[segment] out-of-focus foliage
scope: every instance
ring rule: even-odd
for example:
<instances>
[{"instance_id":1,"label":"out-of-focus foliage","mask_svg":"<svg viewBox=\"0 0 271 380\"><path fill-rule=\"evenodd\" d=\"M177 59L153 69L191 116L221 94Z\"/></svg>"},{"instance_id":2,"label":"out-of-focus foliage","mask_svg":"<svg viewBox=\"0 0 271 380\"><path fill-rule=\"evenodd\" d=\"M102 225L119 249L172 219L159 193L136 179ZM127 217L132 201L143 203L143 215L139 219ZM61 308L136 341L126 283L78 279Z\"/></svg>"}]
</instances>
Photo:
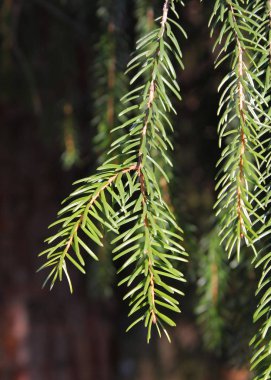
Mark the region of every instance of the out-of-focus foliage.
<instances>
[{"instance_id":1,"label":"out-of-focus foliage","mask_svg":"<svg viewBox=\"0 0 271 380\"><path fill-rule=\"evenodd\" d=\"M199 323L202 328L203 336L206 346L211 349L217 350L221 349L224 330L225 321L223 317L223 311L225 304L225 299L229 284L229 268L224 257L224 250L220 243L219 230L216 226L210 234L205 236L201 242L199 275L198 282L199 303L196 308Z\"/></svg>"},{"instance_id":2,"label":"out-of-focus foliage","mask_svg":"<svg viewBox=\"0 0 271 380\"><path fill-rule=\"evenodd\" d=\"M101 21L100 38L96 46L96 61L93 67L93 71L95 74L95 87L93 93L94 110L96 114L91 124L98 130L93 142L99 158L101 164L106 158L106 153L112 142L112 136L111 132L118 120L118 116L122 110L122 106L120 100L127 91L128 79L124 74L125 68L127 64L129 54L128 45L126 38L127 27L125 24L125 16L127 5L125 1L99 1L98 5L97 14ZM126 119L124 115L120 120L125 123ZM121 130L118 135L121 136Z\"/></svg>"}]
</instances>

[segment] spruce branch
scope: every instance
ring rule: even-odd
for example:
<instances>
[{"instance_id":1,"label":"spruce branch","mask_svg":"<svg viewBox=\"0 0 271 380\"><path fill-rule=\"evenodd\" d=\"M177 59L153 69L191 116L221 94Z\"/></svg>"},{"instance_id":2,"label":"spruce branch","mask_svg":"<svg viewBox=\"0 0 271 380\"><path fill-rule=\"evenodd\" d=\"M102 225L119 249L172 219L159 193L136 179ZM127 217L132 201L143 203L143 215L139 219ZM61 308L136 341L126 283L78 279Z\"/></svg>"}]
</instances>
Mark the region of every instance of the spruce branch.
<instances>
[{"instance_id":1,"label":"spruce branch","mask_svg":"<svg viewBox=\"0 0 271 380\"><path fill-rule=\"evenodd\" d=\"M109 192L108 199L112 192L110 188L119 176L127 173L135 169L134 165L116 172L106 171L103 167L104 172L102 176L98 175L85 179L86 184L82 186L70 195L71 202L58 213L61 218L51 225L51 227L61 225L61 230L45 241L51 246L42 252L40 256L46 255L47 261L39 270L53 267L46 279L44 285L51 279L51 289L58 277L61 282L63 270L69 282L71 292L73 291L72 286L67 269L66 261L68 260L73 264L83 273L85 273L84 267L85 263L81 253L81 248L88 252L93 259L98 260L97 256L84 242L79 236L79 232L83 232L86 238L89 238L96 243L101 246L103 245L102 240L103 235L99 229L93 224L99 222L110 230L116 230L116 224L113 219L114 215L114 211L109 204L105 192ZM77 195L83 195L83 197L73 200ZM95 222L89 219L88 214L90 214ZM75 253L76 259L71 255L71 251ZM102 206L98 201L102 196ZM106 214L107 221L103 219Z\"/></svg>"},{"instance_id":2,"label":"spruce branch","mask_svg":"<svg viewBox=\"0 0 271 380\"><path fill-rule=\"evenodd\" d=\"M168 26L169 1L165 1L160 26L145 37L139 40L137 47L139 54L133 58L128 67L134 70L142 67L140 60L142 53L148 44L152 44L152 54L143 67L140 74L143 79L150 78L143 92L143 98L140 108L144 106L145 110L141 117L142 128L138 144L137 173L140 185L139 204L134 211L135 223L133 227L134 235L142 237L139 245L134 246L134 259L137 263L132 275L132 282L137 279L138 284L127 296L132 295L130 304L131 308L130 316L140 309L145 308L145 324L148 329L148 340L150 339L152 326L155 325L159 333L161 326L164 331L163 321L174 326L174 322L161 311L161 307L168 308L174 311L180 311L175 300L170 296L166 295L165 290L173 294L179 291L164 283L163 276L177 280L184 281L183 276L179 271L174 271L167 257L173 260L177 258L174 253L181 255L179 259L185 261L185 253L179 242L178 235L171 232L172 228L179 230L173 217L162 199L159 184L154 176L149 175L156 168L165 175L164 170L152 159L152 152L159 150L163 153L160 139L156 143L156 125L163 128L161 121L161 115L166 116L159 110L161 106L170 110L174 109L167 95L166 89L163 83L167 83L170 90L177 91L160 73L164 58L165 62L163 69L168 71L169 59L164 41L165 33ZM126 282L129 287L131 284L131 277L127 276L121 283ZM143 275L147 278L143 290L140 279ZM127 238L125 232L121 237L123 246ZM130 82L138 80L137 72ZM171 251L171 256L163 252L165 249ZM142 319L140 316L130 327ZM173 86L178 89L178 86L174 79ZM177 76L174 71L174 78ZM166 103L162 98L162 93ZM138 59L138 63L134 64Z\"/></svg>"},{"instance_id":3,"label":"spruce branch","mask_svg":"<svg viewBox=\"0 0 271 380\"><path fill-rule=\"evenodd\" d=\"M137 21L136 30L139 38L143 37L146 34L152 31L155 27L155 16L157 5L155 1L151 0L136 0L135 6L136 4L135 14ZM165 179L162 174L159 179L159 184L161 188L162 195L167 204L168 204L172 210L173 208L172 202L170 194L169 183ZM155 158L153 157L157 163L161 166L163 166L163 158L157 150L156 155L154 151ZM167 175L170 180L172 177L172 170L168 166L167 171ZM171 166L173 165L168 161ZM156 174L159 176L159 173ZM148 78L145 79L148 80ZM171 157L168 158L171 159Z\"/></svg>"},{"instance_id":4,"label":"spruce branch","mask_svg":"<svg viewBox=\"0 0 271 380\"><path fill-rule=\"evenodd\" d=\"M232 72L226 76L222 83L225 89L221 99L220 110L224 110L220 123L220 139L226 140L227 145L224 149L220 161L223 165L220 174L221 178L218 184L220 191L217 204L219 208L218 214L222 215L221 221L222 229L222 240L226 240L226 248L230 254L236 246L239 259L241 242L244 238L247 245L253 245L260 240L263 248L255 257L254 265L262 269L262 274L258 286L257 295L261 295L260 301L254 316L254 321L258 326L258 330L251 342L254 352L251 362L255 380L268 380L271 374L270 357L271 320L270 313L270 244L269 240L270 232L270 171L269 167L270 157L270 27L270 1L263 0L249 1L225 1L216 3L212 21L216 23L224 22L216 44L225 43L219 53L219 65L223 60L220 55L225 51L225 58L232 58ZM237 203L237 216L234 211Z\"/></svg>"},{"instance_id":5,"label":"spruce branch","mask_svg":"<svg viewBox=\"0 0 271 380\"><path fill-rule=\"evenodd\" d=\"M271 293L270 282L271 258L270 249L270 177L270 151L271 153L270 144L271 112L270 106L271 96L271 82L270 78L271 64L271 2L270 0L261 2L262 21L260 30L265 39L264 45L265 49L257 58L257 63L261 67L262 73L260 79L262 83L263 95L265 102L265 113L264 122L269 128L268 132L264 135L264 142L266 162L262 164L261 170L265 179L266 192L260 192L260 196L265 206L263 217L263 222L258 233L260 242L263 247L258 256L254 261L254 265L261 270L261 275L256 295L259 299L259 303L254 314L254 322L258 328L256 333L251 341L251 345L253 349L253 355L251 361L251 368L254 373L254 380L266 380L270 378L271 374L271 346L270 342L271 338L271 317L270 312L271 304L270 291Z\"/></svg>"},{"instance_id":6,"label":"spruce branch","mask_svg":"<svg viewBox=\"0 0 271 380\"><path fill-rule=\"evenodd\" d=\"M46 255L47 261L40 269L48 268L52 269L45 282L50 280L52 288L57 279L61 280L64 272L72 289L67 263L71 263L84 274L85 262L80 250L86 250L95 260L99 259L84 240L88 238L94 243L101 245L104 232L110 230L118 236L112 241L114 260L125 260L118 272L127 272L126 277L120 281L119 285L126 283L129 289L124 299L130 299L130 316L136 314L137 318L128 328L143 320L148 330L148 341L154 324L161 335L161 329L169 336L163 324L176 325L168 315L168 311L180 312L175 294L182 295L182 292L173 286L176 281L185 281L182 273L172 265L175 261L185 262L187 255L182 245L182 231L178 226L172 213L162 197L158 179L162 176L167 180L166 167L170 162L166 151L173 146L168 137L168 130L173 128L168 116L170 111L176 112L170 99L171 93L180 99L179 86L176 80L176 73L171 60L172 54L177 62L182 63L182 54L173 30L177 27L185 35L183 29L175 20L170 18L170 11L177 16L174 0L165 0L162 15L156 28L139 40L137 44L137 52L128 65L128 72L134 72L130 83L133 87L123 98L123 104L128 106L122 111L120 116L125 115L126 121L112 130L122 132L112 143L106 162L98 168L97 173L80 181L84 183L67 198L67 206L60 211L58 221L52 225L60 227L60 231L47 240L50 247L40 254ZM159 162L155 159L158 151L162 158Z\"/></svg>"},{"instance_id":7,"label":"spruce branch","mask_svg":"<svg viewBox=\"0 0 271 380\"><path fill-rule=\"evenodd\" d=\"M221 228L220 232L221 238L229 255L236 251L238 259L240 258L240 249L243 241L249 246L254 247L254 241L257 237L255 225L261 221L260 211L263 207L255 192L255 188L264 191L263 180L260 169L264 158L264 149L260 136L264 135L268 128L264 121L265 109L265 100L261 93L262 89L259 78L261 70L256 63L256 57L264 51L263 38L259 30L260 8L251 3L227 0L223 1L216 1L211 21L213 34L218 25L222 25L215 44L215 48L221 46L217 55L216 66L220 65L225 60L231 60L231 70L222 81L219 90L223 89L219 107L220 120L218 128L220 145L227 145L223 148L221 158L218 163L220 167L216 189L219 189L218 199L215 206L220 219Z\"/></svg>"}]
</instances>

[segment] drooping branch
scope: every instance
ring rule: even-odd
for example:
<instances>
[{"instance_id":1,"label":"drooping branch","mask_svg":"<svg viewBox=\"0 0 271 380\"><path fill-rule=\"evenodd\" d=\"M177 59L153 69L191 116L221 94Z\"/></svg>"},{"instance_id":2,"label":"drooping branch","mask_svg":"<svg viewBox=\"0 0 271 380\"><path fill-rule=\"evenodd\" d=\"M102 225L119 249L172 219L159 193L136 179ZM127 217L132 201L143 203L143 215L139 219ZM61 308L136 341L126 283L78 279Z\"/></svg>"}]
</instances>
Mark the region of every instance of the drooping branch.
<instances>
[{"instance_id":1,"label":"drooping branch","mask_svg":"<svg viewBox=\"0 0 271 380\"><path fill-rule=\"evenodd\" d=\"M262 94L264 101L264 111L262 119L268 131L265 140L265 144L264 155L266 159L262 166L262 176L266 179L265 186L265 191L260 191L260 196L265 207L263 222L259 231L259 238L262 248L254 262L254 265L261 270L261 274L256 295L260 297L253 319L257 327L256 332L251 342L253 353L251 360L251 368L254 374L254 380L262 380L269 379L271 375L271 327L270 309L271 305L270 298L270 272L271 268L270 239L270 223L269 219L270 203L270 142L271 115L270 110L271 83L270 79L271 65L271 0L260 3L262 18L258 29L262 32L258 38L265 49L256 56L257 62L262 69L262 72L258 79L262 84Z\"/></svg>"},{"instance_id":2,"label":"drooping branch","mask_svg":"<svg viewBox=\"0 0 271 380\"><path fill-rule=\"evenodd\" d=\"M170 98L170 93L180 99L179 88L171 58L182 64L182 54L173 30L177 28L185 35L183 29L172 19L168 17L170 10L177 16L173 1L165 0L160 21L148 34L139 39L135 55L128 65L127 73L134 72L130 82L132 89L122 99L124 109L120 114L124 122L111 131L118 134L112 143L105 162L98 168L95 174L78 182L82 184L68 197L65 207L60 211L58 221L53 224L61 228L57 233L47 240L49 247L40 255L46 255L47 261L41 268L52 268L46 280L53 286L57 279L62 279L63 270L71 287L67 263L71 263L84 274L85 261L81 253L82 249L95 259L99 259L85 241L85 238L101 246L104 233L101 229L112 231L117 237L111 242L116 246L113 250L113 259L126 258L118 273L122 272L132 267L127 276L119 282L130 288L124 299L130 299L130 315L141 314L129 327L143 320L148 330L148 341L151 336L152 326L155 325L159 334L163 331L167 334L164 323L174 327L174 321L167 316L167 310L180 312L175 294L184 295L166 280L185 281L182 273L172 265L176 261L185 262L187 256L182 245L182 231L178 226L173 215L162 197L159 183L161 176L167 180L166 167L170 161L167 155L167 149L172 147L167 131L172 128L168 115L171 111L175 111ZM114 86L114 77L109 69L107 79L108 86Z\"/></svg>"},{"instance_id":3,"label":"drooping branch","mask_svg":"<svg viewBox=\"0 0 271 380\"><path fill-rule=\"evenodd\" d=\"M261 140L259 136L266 132L262 122L263 108L263 101L257 80L260 70L255 63L255 55L259 50L261 45L255 36L255 27L259 22L260 17L258 9L254 10L254 15L250 9L254 4L245 5L235 1L228 0L224 3L216 1L212 21L226 25L221 30L215 46L221 44L217 66L227 58L231 58L232 65L231 70L225 77L220 86L223 90L219 106L220 120L218 129L220 142L226 145L222 152L221 158L217 164L220 165L219 180L216 188L220 190L216 205L221 227L221 241L225 243L225 247L230 256L235 249L239 260L242 241L254 248L254 240L257 235L255 225L259 222L260 218L258 211L252 204L257 203L255 188L261 186L262 178L260 172L260 168L263 161Z\"/></svg>"}]
</instances>

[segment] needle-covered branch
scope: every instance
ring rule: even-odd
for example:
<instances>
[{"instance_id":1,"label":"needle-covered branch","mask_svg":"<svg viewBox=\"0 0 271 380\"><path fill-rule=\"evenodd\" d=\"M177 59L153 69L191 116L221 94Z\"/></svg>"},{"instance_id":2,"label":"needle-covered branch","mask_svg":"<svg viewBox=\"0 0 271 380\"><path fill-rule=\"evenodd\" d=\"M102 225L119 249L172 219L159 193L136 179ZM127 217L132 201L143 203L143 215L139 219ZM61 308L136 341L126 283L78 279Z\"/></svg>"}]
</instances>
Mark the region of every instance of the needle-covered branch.
<instances>
[{"instance_id":1,"label":"needle-covered branch","mask_svg":"<svg viewBox=\"0 0 271 380\"><path fill-rule=\"evenodd\" d=\"M270 315L270 240L270 138L270 102L271 88L270 73L271 9L270 0L241 1L235 0L218 0L215 5L212 21L213 26L221 25L221 30L217 39L216 45L221 45L217 65L230 58L232 63L231 72L224 78L220 87L223 88L219 110L221 117L219 125L220 142L225 144L219 164L220 165L219 180L216 187L220 190L216 207L221 220L221 235L229 255L236 250L238 260L240 256L240 250L242 239L248 245L254 246L260 241L263 248L256 256L254 263L256 267L262 268L262 274L258 287L257 293L262 295L253 319L258 325L258 329L251 343L253 347L252 368L255 375L254 380L268 380L271 374L270 357L271 320Z\"/></svg>"},{"instance_id":2,"label":"needle-covered branch","mask_svg":"<svg viewBox=\"0 0 271 380\"><path fill-rule=\"evenodd\" d=\"M111 131L122 131L113 142L106 161L98 170L96 174L80 181L82 185L68 197L66 206L60 211L58 221L53 224L59 226L59 231L47 241L50 247L41 254L48 259L41 269L47 268L51 270L46 280L51 282L51 288L57 279L61 280L64 272L72 289L69 273L68 264L72 264L84 273L85 262L82 251L89 253L94 259L98 259L92 248L92 242L102 246L104 234L108 229L118 236L111 242L116 246L113 250L114 260L122 259L119 272L126 272L121 284L126 283L129 289L125 297L130 300L130 315L137 315L130 328L142 319L148 329L148 341L154 324L160 334L162 330L167 334L164 324L174 326L174 321L167 315L173 311L179 312L179 295L183 293L175 287L176 281L184 281L184 275L173 265L179 261L186 261L186 254L182 245L182 233L161 194L160 181L161 176L167 181L166 166L171 163L167 151L173 148L168 135L173 128L168 116L171 111L176 112L172 103L172 95L180 99L179 88L172 58L182 66L182 53L173 30L178 30L185 36L183 29L171 16L179 17L174 7L177 1L165 0L161 17L157 19L156 27L138 41L136 52L129 64L127 72L133 74L130 82L131 90L122 100L124 109L119 116L125 115L125 122Z\"/></svg>"},{"instance_id":3,"label":"needle-covered branch","mask_svg":"<svg viewBox=\"0 0 271 380\"><path fill-rule=\"evenodd\" d=\"M262 143L262 138L269 128L265 122L265 111L266 101L262 95L263 86L259 78L261 74L261 69L256 61L257 56L262 55L265 49L265 38L259 29L262 23L261 2L252 2L233 0L219 0L215 2L214 11L211 19L212 29L212 34L220 28L215 44L215 49L220 48L217 54L216 67L226 60L231 63L231 70L222 81L219 89L222 93L219 108L220 121L218 126L220 146L223 146L222 155L218 163L219 169L217 187L219 191L216 207L220 220L220 232L221 240L224 244L229 255L236 252L238 260L240 256L240 249L243 241L253 247L253 243L257 236L255 225L261 220L260 216L263 206L257 196L259 191L264 191L263 182L263 177L260 170L264 157L264 147Z\"/></svg>"},{"instance_id":4,"label":"needle-covered branch","mask_svg":"<svg viewBox=\"0 0 271 380\"><path fill-rule=\"evenodd\" d=\"M253 350L253 356L251 362L251 367L255 375L253 380L265 380L271 377L271 318L270 314L271 302L270 293L271 295L270 278L271 265L270 240L271 227L270 216L270 181L271 177L270 166L271 148L270 144L271 118L271 110L270 106L271 102L271 7L271 0L263 1L258 1L262 14L262 22L259 26L260 33L265 37L264 46L265 48L257 58L257 62L261 70L261 75L258 77L262 84L262 95L265 100L265 111L264 122L269 127L267 132L264 137L265 156L266 160L262 165L261 170L262 174L265 179L265 192L260 192L259 196L265 207L263 215L263 223L258 232L258 239L263 247L258 256L254 262L255 266L261 270L261 277L258 285L257 294L260 298L254 316L254 321L257 327L257 331L251 342Z\"/></svg>"}]
</instances>

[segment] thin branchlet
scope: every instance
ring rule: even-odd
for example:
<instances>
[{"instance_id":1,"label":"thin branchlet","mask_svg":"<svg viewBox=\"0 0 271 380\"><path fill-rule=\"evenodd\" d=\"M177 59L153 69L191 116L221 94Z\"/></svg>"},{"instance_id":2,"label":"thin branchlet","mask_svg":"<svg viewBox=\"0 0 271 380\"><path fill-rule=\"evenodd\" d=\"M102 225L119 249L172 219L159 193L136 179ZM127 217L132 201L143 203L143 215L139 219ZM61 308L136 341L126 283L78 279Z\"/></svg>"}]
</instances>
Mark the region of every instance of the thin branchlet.
<instances>
[{"instance_id":1,"label":"thin branchlet","mask_svg":"<svg viewBox=\"0 0 271 380\"><path fill-rule=\"evenodd\" d=\"M99 190L94 196L91 196L89 202L86 207L86 210L91 210L91 208L99 198L102 192L107 189L107 187L111 186L112 184L120 174L124 174L136 170L136 167L137 166L133 165L129 167L124 169L110 177ZM65 257L71 247L72 243L73 243L75 235L77 234L83 222L85 210L84 209L84 213L81 214L78 221L76 223L70 237L64 250L59 265L60 269L61 268L65 259Z\"/></svg>"},{"instance_id":2,"label":"thin branchlet","mask_svg":"<svg viewBox=\"0 0 271 380\"><path fill-rule=\"evenodd\" d=\"M142 145L145 140L145 137L147 133L148 125L148 116L153 104L155 97L156 84L155 77L155 73L154 69L156 65L156 60L159 66L159 48L156 52L156 57L153 66L154 66L153 71L151 75L152 79L150 85L148 97L147 107L145 121L142 133L140 149L137 166L137 171L139 178L140 182L140 186L142 197L143 209L147 203L146 188L144 175L142 172L142 160L143 154L142 150ZM150 277L151 296L152 302L151 309L152 321L155 325L157 322L157 318L155 310L155 283L153 270L153 266L151 257L149 257L148 264L148 269ZM163 7L163 12L161 24L161 31L159 34L159 40L163 38L168 15L169 0L166 0ZM147 213L144 219L144 225L146 229L149 229L149 223ZM149 255L148 251L145 251L144 254Z\"/></svg>"},{"instance_id":3,"label":"thin branchlet","mask_svg":"<svg viewBox=\"0 0 271 380\"><path fill-rule=\"evenodd\" d=\"M270 355L271 349L270 340L271 336L270 299L270 282L268 278L270 271L270 224L268 220L270 213L270 173L269 169L270 157L270 106L271 26L271 0L265 0L244 1L232 0L220 1L216 0L212 20L214 26L222 25L216 44L222 46L218 55L218 65L226 59L231 58L231 71L223 80L220 88L224 88L220 103L220 109L221 119L219 125L220 139L226 145L222 152L220 178L217 186L220 190L217 205L222 239L229 254L237 247L237 258L240 259L240 251L241 241L253 247L255 255L254 265L263 269L257 292L262 295L254 316L254 321L259 324L259 328L251 342L254 350L254 354L251 360L255 380L269 380L271 375ZM259 253L255 246L260 240L263 247ZM204 324L207 320L206 312L203 316Z\"/></svg>"},{"instance_id":4,"label":"thin branchlet","mask_svg":"<svg viewBox=\"0 0 271 380\"><path fill-rule=\"evenodd\" d=\"M224 88L221 97L219 109L220 118L219 127L219 138L226 146L219 161L220 169L217 187L220 191L216 205L221 227L220 235L229 256L236 250L238 261L240 257L240 251L243 241L255 251L254 240L257 234L255 226L260 222L260 215L257 208L253 207L254 202L259 204L254 188L261 187L262 178L259 173L263 161L262 150L262 144L259 136L267 132L263 129L262 116L264 111L263 101L257 78L261 71L255 63L255 57L261 49L261 44L256 37L257 33L254 29L258 27L259 17L257 7L254 14L250 14L253 4L240 3L236 1L227 0L224 2L216 1L212 19L216 25L223 24L215 46L221 45L218 55L218 65L227 58L231 58L232 65L231 70L223 80L220 88Z\"/></svg>"}]
</instances>

